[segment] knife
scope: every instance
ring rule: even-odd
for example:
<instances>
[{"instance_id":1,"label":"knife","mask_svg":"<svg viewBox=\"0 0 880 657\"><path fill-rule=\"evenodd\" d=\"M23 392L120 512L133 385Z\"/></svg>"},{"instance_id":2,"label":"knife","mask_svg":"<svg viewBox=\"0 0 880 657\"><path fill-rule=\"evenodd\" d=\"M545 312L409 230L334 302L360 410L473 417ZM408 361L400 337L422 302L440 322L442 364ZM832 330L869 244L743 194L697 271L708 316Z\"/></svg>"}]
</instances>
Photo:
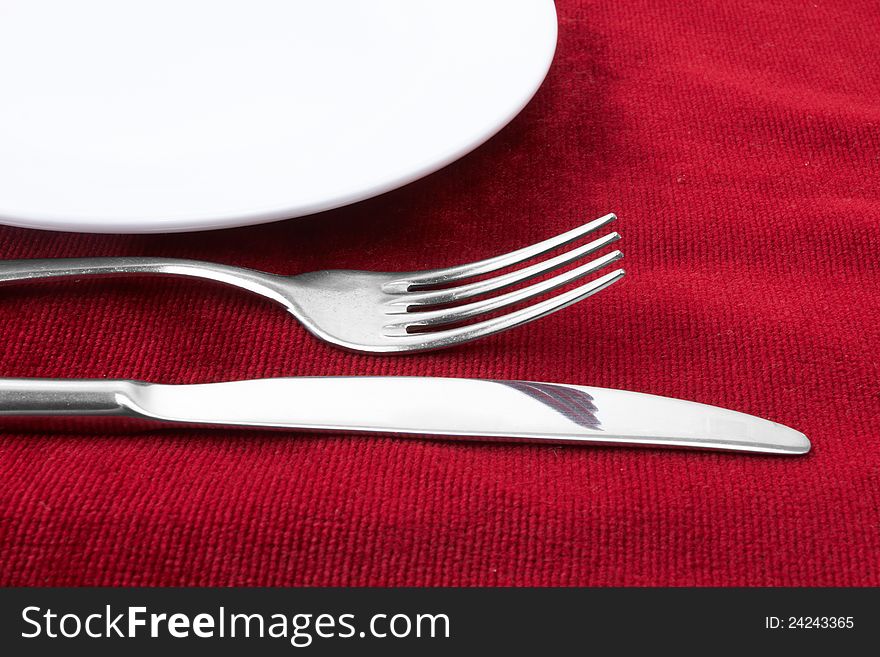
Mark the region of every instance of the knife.
<instances>
[{"instance_id":1,"label":"knife","mask_svg":"<svg viewBox=\"0 0 880 657\"><path fill-rule=\"evenodd\" d=\"M566 384L519 381L416 377L302 377L248 380L201 384L170 385L124 380L0 379L0 420L15 416L118 416L178 425L267 427L479 439L494 439L575 445L615 445L713 449L774 454L807 454L811 442L800 431L750 415L703 404L640 393Z\"/></svg>"}]
</instances>

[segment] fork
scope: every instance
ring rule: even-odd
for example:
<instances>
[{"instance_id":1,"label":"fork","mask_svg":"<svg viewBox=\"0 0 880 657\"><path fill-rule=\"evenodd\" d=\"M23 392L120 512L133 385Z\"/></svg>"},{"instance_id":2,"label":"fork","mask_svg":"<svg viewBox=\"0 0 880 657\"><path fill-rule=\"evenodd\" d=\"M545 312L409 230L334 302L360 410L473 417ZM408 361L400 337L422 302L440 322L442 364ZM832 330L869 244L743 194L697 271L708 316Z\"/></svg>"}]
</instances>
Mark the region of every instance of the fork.
<instances>
[{"instance_id":1,"label":"fork","mask_svg":"<svg viewBox=\"0 0 880 657\"><path fill-rule=\"evenodd\" d=\"M490 294L541 276L585 258L618 240L620 236L615 232L524 267L487 278L479 277L518 265L585 237L617 219L612 213L531 246L485 260L442 269L398 273L339 270L328 270L285 276L238 267L187 259L140 257L116 257L18 260L0 261L0 283L64 277L158 274L206 279L242 288L284 305L314 336L348 350L372 353L396 353L426 351L452 346L513 328L559 310L599 292L625 275L620 268L575 288L503 314L495 312L525 302L594 273L622 257L619 249L539 282L502 294Z\"/></svg>"}]
</instances>

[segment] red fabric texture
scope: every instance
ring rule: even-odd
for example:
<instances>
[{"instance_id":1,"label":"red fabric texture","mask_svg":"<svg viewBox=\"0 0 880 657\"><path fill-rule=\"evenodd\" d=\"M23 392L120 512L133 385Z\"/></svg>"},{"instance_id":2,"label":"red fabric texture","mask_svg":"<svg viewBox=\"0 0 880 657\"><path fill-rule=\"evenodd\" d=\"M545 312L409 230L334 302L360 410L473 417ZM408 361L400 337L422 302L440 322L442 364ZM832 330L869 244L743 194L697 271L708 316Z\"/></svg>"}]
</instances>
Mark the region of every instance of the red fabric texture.
<instances>
[{"instance_id":1,"label":"red fabric texture","mask_svg":"<svg viewBox=\"0 0 880 657\"><path fill-rule=\"evenodd\" d=\"M0 258L110 255L160 255L206 259L287 274L325 268L414 270L480 259L538 241L610 211L617 211L628 277L596 297L526 327L443 352L403 357L356 355L313 339L278 306L233 289L181 279L138 278L4 287L0 294L0 372L3 376L132 378L171 383L298 375L427 375L530 379L637 390L734 408L799 428L813 440L814 452L802 458L616 448L567 448L246 431L158 430L145 434L67 435L0 433L0 584L26 585L880 585L880 103L880 8L875 1L605 2L559 1L559 47L547 81L524 112L485 146L434 175L382 197L316 216L261 226L190 235L92 236L0 228Z\"/></svg>"}]
</instances>

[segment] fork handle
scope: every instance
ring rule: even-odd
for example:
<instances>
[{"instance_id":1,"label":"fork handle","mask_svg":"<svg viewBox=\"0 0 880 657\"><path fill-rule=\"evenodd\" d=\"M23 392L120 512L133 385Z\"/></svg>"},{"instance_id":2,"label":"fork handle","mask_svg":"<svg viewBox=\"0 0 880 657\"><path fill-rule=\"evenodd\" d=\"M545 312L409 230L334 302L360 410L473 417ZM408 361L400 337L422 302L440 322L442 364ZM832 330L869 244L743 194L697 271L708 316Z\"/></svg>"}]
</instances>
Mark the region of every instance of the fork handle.
<instances>
[{"instance_id":1,"label":"fork handle","mask_svg":"<svg viewBox=\"0 0 880 657\"><path fill-rule=\"evenodd\" d=\"M33 259L0 261L0 284L29 281L51 278L93 276L166 275L206 279L245 289L284 303L284 299L277 293L279 276L244 268L188 259L139 257L95 257L89 258Z\"/></svg>"}]
</instances>

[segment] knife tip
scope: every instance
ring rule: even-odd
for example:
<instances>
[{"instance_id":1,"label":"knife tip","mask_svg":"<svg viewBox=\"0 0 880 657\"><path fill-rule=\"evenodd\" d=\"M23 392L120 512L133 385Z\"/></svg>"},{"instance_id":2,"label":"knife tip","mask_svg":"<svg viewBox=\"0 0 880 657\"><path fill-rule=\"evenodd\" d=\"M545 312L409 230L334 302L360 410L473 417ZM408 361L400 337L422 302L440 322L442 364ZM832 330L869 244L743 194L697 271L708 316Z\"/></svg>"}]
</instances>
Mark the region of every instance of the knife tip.
<instances>
[{"instance_id":1,"label":"knife tip","mask_svg":"<svg viewBox=\"0 0 880 657\"><path fill-rule=\"evenodd\" d=\"M787 445L787 452L796 455L801 455L809 453L811 450L812 446L811 442L807 436L801 432L794 429L790 429L792 436Z\"/></svg>"}]
</instances>

